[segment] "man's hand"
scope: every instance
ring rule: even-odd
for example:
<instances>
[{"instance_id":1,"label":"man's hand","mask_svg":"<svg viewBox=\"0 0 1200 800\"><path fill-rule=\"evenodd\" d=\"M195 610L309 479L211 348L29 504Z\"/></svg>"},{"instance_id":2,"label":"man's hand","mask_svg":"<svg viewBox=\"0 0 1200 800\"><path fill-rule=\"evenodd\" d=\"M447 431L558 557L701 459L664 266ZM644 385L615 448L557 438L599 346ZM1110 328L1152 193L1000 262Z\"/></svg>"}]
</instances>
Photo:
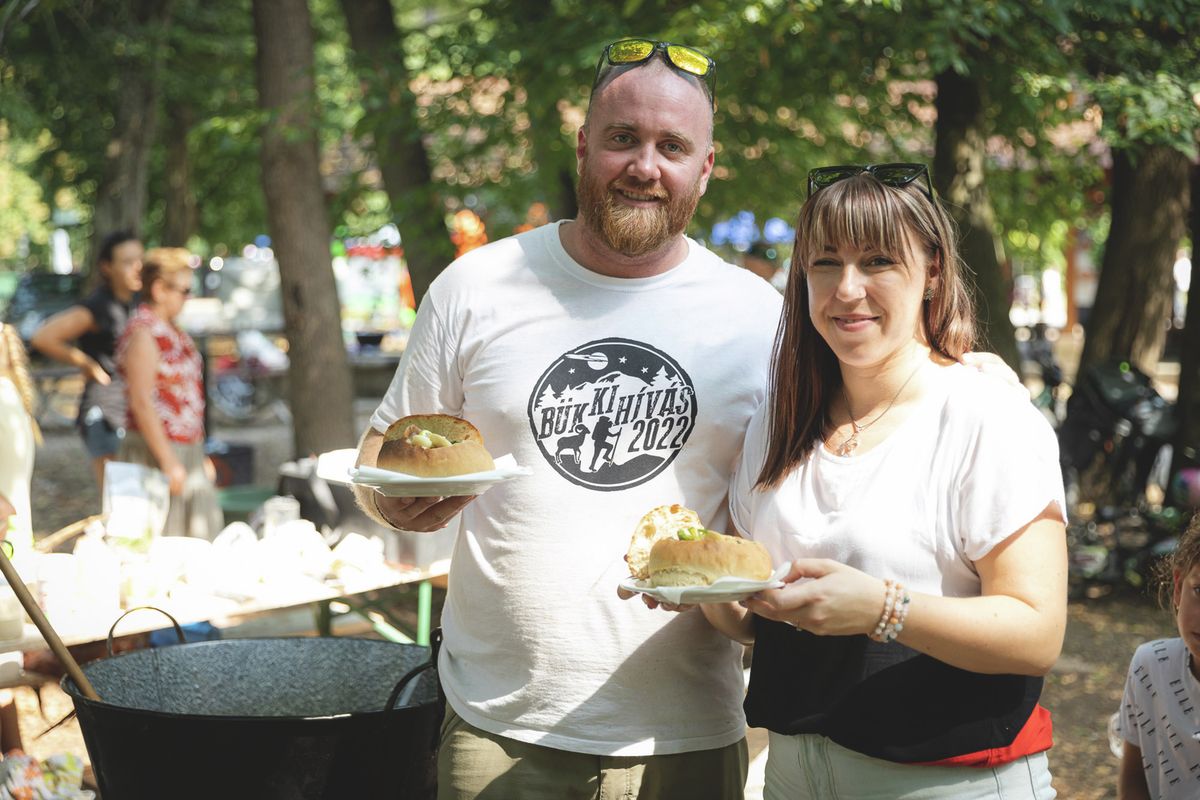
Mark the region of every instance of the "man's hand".
<instances>
[{"instance_id":1,"label":"man's hand","mask_svg":"<svg viewBox=\"0 0 1200 800\"><path fill-rule=\"evenodd\" d=\"M432 497L385 497L364 486L353 486L354 493L359 504L369 516L379 515L390 526L403 530L425 532L435 531L445 527L451 519L473 500L476 496ZM383 435L369 426L360 441L356 466L375 466L383 440Z\"/></svg>"},{"instance_id":2,"label":"man's hand","mask_svg":"<svg viewBox=\"0 0 1200 800\"><path fill-rule=\"evenodd\" d=\"M475 498L475 496L433 497L386 497L377 495L374 499L377 510L391 525L402 530L429 532L444 528L450 520Z\"/></svg>"},{"instance_id":3,"label":"man's hand","mask_svg":"<svg viewBox=\"0 0 1200 800\"><path fill-rule=\"evenodd\" d=\"M967 352L962 355L962 364L973 368L984 374L992 376L1004 381L1014 387L1025 389L1020 377L1004 360L994 353L986 352Z\"/></svg>"}]
</instances>

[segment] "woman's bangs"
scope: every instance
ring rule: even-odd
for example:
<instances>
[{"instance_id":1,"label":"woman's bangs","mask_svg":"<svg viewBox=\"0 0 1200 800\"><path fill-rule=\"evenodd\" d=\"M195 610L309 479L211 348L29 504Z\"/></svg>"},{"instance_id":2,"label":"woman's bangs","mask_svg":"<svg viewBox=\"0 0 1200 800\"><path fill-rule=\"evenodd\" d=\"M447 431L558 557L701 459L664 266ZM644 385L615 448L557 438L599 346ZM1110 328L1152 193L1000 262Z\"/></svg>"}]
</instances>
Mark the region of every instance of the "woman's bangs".
<instances>
[{"instance_id":1,"label":"woman's bangs","mask_svg":"<svg viewBox=\"0 0 1200 800\"><path fill-rule=\"evenodd\" d=\"M822 190L814 196L806 222L806 232L808 261L828 248L836 249L847 244L865 249L874 248L896 259L902 258L906 251L905 231L902 222L908 216L907 211L893 193L873 179L866 176L840 181Z\"/></svg>"}]
</instances>

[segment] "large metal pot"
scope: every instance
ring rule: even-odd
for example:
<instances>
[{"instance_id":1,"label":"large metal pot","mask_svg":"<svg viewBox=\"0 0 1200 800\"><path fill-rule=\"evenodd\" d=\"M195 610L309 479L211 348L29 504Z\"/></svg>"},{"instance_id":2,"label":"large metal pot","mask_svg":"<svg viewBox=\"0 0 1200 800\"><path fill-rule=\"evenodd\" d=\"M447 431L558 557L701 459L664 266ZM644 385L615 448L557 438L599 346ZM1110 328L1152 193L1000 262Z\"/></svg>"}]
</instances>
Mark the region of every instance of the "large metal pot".
<instances>
[{"instance_id":1,"label":"large metal pot","mask_svg":"<svg viewBox=\"0 0 1200 800\"><path fill-rule=\"evenodd\" d=\"M74 702L103 800L318 800L370 800L374 798L433 798L436 793L436 753L443 708L430 648L373 640L340 637L248 639L193 643L139 651L96 661L82 667L102 701L88 700L67 676L62 685Z\"/></svg>"}]
</instances>

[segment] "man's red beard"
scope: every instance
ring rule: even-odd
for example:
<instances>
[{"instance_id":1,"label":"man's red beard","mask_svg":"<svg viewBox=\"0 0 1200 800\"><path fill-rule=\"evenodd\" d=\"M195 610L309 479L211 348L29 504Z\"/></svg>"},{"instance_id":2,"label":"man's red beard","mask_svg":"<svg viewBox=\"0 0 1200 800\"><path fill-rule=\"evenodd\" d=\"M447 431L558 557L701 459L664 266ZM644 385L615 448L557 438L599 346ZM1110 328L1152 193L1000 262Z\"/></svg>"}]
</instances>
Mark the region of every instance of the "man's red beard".
<instances>
[{"instance_id":1,"label":"man's red beard","mask_svg":"<svg viewBox=\"0 0 1200 800\"><path fill-rule=\"evenodd\" d=\"M694 213L701 195L699 177L685 196L674 197L663 188L649 185L645 188L629 185L629 181L614 181L607 186L591 178L585 164L581 168L577 197L581 220L612 249L628 257L638 257L658 250L685 230ZM652 208L639 208L622 204L613 196L619 187L637 193L657 196L661 202Z\"/></svg>"}]
</instances>

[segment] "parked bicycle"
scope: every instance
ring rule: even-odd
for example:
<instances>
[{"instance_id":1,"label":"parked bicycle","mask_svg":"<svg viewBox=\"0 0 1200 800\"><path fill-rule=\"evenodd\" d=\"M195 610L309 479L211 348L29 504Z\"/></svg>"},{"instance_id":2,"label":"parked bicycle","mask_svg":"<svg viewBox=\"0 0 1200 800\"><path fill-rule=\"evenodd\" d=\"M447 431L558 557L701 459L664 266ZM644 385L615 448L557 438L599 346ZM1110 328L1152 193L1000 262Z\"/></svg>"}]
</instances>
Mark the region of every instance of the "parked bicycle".
<instances>
[{"instance_id":1,"label":"parked bicycle","mask_svg":"<svg viewBox=\"0 0 1200 800\"><path fill-rule=\"evenodd\" d=\"M1129 587L1140 591L1152 585L1159 560L1174 551L1186 516L1179 509L1169 506L1156 510L1146 510L1128 507L1101 507L1088 516L1086 503L1082 511L1077 511L1067 526L1068 558L1068 593L1071 598L1096 598L1107 594L1120 587Z\"/></svg>"},{"instance_id":2,"label":"parked bicycle","mask_svg":"<svg viewBox=\"0 0 1200 800\"><path fill-rule=\"evenodd\" d=\"M1172 405L1154 390L1150 377L1126 361L1114 361L1092 367L1079 377L1067 405L1066 417L1059 429L1060 457L1068 493L1068 505L1074 507L1083 501L1098 506L1137 507L1145 502L1145 493L1156 462L1174 435L1177 423Z\"/></svg>"},{"instance_id":3,"label":"parked bicycle","mask_svg":"<svg viewBox=\"0 0 1200 800\"><path fill-rule=\"evenodd\" d=\"M1023 359L1031 362L1037 366L1042 386L1040 392L1032 398L1034 405L1045 414L1047 418L1056 429L1060 424L1064 413L1063 402L1065 381L1063 372L1055 354L1051 329L1044 323L1040 322L1031 327L1028 339L1020 344Z\"/></svg>"},{"instance_id":4,"label":"parked bicycle","mask_svg":"<svg viewBox=\"0 0 1200 800\"><path fill-rule=\"evenodd\" d=\"M1079 377L1067 405L1066 417L1059 429L1060 454L1069 510L1068 536L1070 589L1073 597L1100 596L1121 585L1140 589L1149 584L1156 561L1173 551L1184 515L1178 508L1158 505L1163 496L1146 497L1156 465L1170 454L1169 445L1177 426L1173 406L1159 395L1148 376L1126 361L1114 361L1089 368Z\"/></svg>"}]
</instances>

